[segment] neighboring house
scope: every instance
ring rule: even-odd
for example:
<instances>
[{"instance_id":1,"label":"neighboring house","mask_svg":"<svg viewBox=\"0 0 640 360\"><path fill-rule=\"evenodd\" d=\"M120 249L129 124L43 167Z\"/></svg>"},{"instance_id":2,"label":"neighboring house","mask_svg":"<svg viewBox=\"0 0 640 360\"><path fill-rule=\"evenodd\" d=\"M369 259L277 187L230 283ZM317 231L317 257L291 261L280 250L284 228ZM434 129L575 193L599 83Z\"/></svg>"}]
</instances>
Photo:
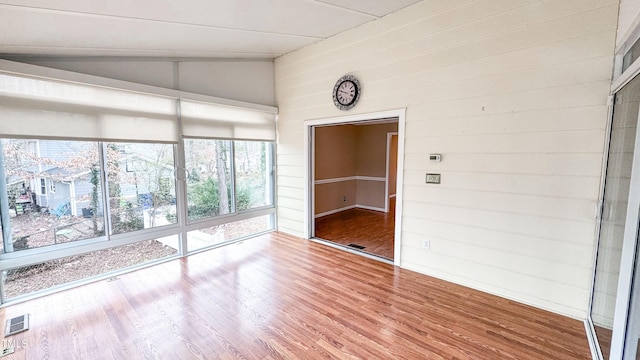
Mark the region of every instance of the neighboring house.
<instances>
[{"instance_id":1,"label":"neighboring house","mask_svg":"<svg viewBox=\"0 0 640 360\"><path fill-rule=\"evenodd\" d=\"M58 210L59 215L71 215L75 216L82 215L82 208L86 208L90 206L91 193L94 188L90 181L90 171L75 172L71 172L65 169L55 167L40 173L40 177L33 180L39 183L40 187L31 187L39 190L38 200L37 205L48 207L50 211L54 211Z\"/></svg>"},{"instance_id":2,"label":"neighboring house","mask_svg":"<svg viewBox=\"0 0 640 360\"><path fill-rule=\"evenodd\" d=\"M91 180L90 164L79 162L86 159L86 153L90 152L91 143L68 141L30 140L12 140L17 142L24 141L24 151L39 161L28 163L20 172L21 176L12 175L8 183L17 189L21 187L29 190L34 194L33 198L35 205L44 208L57 215L81 216L90 206L93 187ZM148 208L150 200L150 194L154 188L150 181L170 183L173 176L173 167L165 164L157 164L155 160L137 153L127 153L123 148L118 159L120 195L119 199ZM175 188L170 186L171 197L175 197ZM61 164L68 164L68 167L62 167Z\"/></svg>"},{"instance_id":3,"label":"neighboring house","mask_svg":"<svg viewBox=\"0 0 640 360\"><path fill-rule=\"evenodd\" d=\"M35 194L36 205L47 208L51 211L60 210L60 215L64 214L76 216L82 214L82 208L89 205L92 186L89 178L90 174L89 170L80 169L79 159L86 160L86 153L90 151L90 147L88 143L68 141L24 140L28 143L24 150L33 157L25 170L29 171L32 175L28 180L31 191ZM76 164L77 170L70 166L60 166L64 164Z\"/></svg>"}]
</instances>

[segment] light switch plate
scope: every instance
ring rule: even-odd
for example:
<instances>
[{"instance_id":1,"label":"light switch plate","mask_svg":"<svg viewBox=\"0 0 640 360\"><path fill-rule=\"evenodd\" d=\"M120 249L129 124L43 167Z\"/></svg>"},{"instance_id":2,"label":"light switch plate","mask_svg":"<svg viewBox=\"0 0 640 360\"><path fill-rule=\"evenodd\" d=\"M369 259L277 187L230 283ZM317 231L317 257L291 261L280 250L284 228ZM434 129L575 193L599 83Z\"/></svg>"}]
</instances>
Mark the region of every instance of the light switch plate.
<instances>
[{"instance_id":1,"label":"light switch plate","mask_svg":"<svg viewBox=\"0 0 640 360\"><path fill-rule=\"evenodd\" d=\"M441 182L441 174L431 174L427 173L426 176L425 182L428 184L440 184Z\"/></svg>"}]
</instances>

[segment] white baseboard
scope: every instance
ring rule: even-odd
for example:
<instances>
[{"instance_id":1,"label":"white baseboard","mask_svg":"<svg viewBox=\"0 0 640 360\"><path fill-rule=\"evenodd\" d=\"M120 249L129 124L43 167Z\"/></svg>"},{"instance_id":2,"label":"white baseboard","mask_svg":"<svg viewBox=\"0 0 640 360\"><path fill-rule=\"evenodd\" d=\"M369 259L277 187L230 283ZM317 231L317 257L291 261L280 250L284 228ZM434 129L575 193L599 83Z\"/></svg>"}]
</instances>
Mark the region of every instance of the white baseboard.
<instances>
[{"instance_id":1,"label":"white baseboard","mask_svg":"<svg viewBox=\"0 0 640 360\"><path fill-rule=\"evenodd\" d=\"M356 205L357 208L382 212L385 212L385 209L383 208L369 206L363 205Z\"/></svg>"},{"instance_id":2,"label":"white baseboard","mask_svg":"<svg viewBox=\"0 0 640 360\"><path fill-rule=\"evenodd\" d=\"M387 178L383 177L361 176L350 176L346 177L332 178L316 180L314 182L315 185L334 183L340 182L360 180L365 181L372 181L385 182Z\"/></svg>"},{"instance_id":3,"label":"white baseboard","mask_svg":"<svg viewBox=\"0 0 640 360\"><path fill-rule=\"evenodd\" d=\"M348 210L353 209L357 207L357 205L351 205L349 206L332 210L321 213L315 215L314 218L318 218L337 213Z\"/></svg>"},{"instance_id":4,"label":"white baseboard","mask_svg":"<svg viewBox=\"0 0 640 360\"><path fill-rule=\"evenodd\" d=\"M328 211L321 213L315 215L314 218L318 218L338 213L344 211L352 209L357 208L376 211L383 212L385 212L385 209L383 208L374 207L365 205L359 205L355 204L357 205L353 205Z\"/></svg>"}]
</instances>

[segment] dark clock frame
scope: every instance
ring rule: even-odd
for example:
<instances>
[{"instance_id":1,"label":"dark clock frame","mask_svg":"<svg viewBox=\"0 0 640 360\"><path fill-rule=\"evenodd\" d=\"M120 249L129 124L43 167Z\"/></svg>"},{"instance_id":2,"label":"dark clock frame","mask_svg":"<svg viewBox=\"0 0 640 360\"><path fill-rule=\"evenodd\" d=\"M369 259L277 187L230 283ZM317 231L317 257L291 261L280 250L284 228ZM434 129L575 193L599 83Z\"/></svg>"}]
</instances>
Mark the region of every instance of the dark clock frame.
<instances>
[{"instance_id":1,"label":"dark clock frame","mask_svg":"<svg viewBox=\"0 0 640 360\"><path fill-rule=\"evenodd\" d=\"M355 76L351 75L344 75L339 79L334 86L333 91L333 101L336 107L341 110L345 111L350 109L354 107L357 103L360 97L361 93L361 88L360 84L358 80ZM350 82L354 84L356 91L355 96L351 102L347 104L343 104L339 102L337 98L339 86L345 82Z\"/></svg>"}]
</instances>

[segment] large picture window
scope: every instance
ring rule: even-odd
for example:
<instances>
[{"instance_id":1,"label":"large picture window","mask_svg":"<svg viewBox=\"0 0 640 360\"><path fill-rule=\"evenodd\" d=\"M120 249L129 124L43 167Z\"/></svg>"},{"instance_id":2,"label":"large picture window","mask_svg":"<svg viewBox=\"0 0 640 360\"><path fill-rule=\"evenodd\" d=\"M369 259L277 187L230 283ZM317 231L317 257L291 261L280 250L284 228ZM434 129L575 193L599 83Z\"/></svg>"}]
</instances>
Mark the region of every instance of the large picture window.
<instances>
[{"instance_id":1,"label":"large picture window","mask_svg":"<svg viewBox=\"0 0 640 360\"><path fill-rule=\"evenodd\" d=\"M274 229L275 211L273 197L273 151L275 136L275 108L259 105L244 107L238 101L228 105L216 103L221 99L163 89L157 94L82 83L77 75L72 81L55 80L48 76L20 75L21 67L16 71L0 69L0 143L0 223L2 230L0 269L5 275L0 283L0 302L73 281L134 265L213 247Z\"/></svg>"},{"instance_id":2,"label":"large picture window","mask_svg":"<svg viewBox=\"0 0 640 360\"><path fill-rule=\"evenodd\" d=\"M184 224L203 224L189 227L186 247L181 254L219 245L273 229L273 143L266 141L242 141L211 139L185 139L179 144L3 138L1 162L7 193L5 200L9 214L3 246L3 254L61 249L67 249L70 243L85 244L89 250L96 241L106 243L114 236L122 237L158 228L166 228L162 234L137 235L129 242L159 257L180 254L180 207L176 177L176 148L184 148L186 206L187 218ZM67 264L74 259L94 259L94 254L101 254L105 261L133 265L140 262L126 260L132 255L117 252L132 248L118 244L102 248L113 250L79 251L77 256L67 250L62 257L52 256L49 261L9 268L3 286L7 286L5 297L28 295L30 289L36 291L107 271L109 267L78 269ZM54 281L33 280L36 275L43 276L42 268L47 274L66 273L65 277ZM41 285L36 287L29 285L34 282Z\"/></svg>"},{"instance_id":3,"label":"large picture window","mask_svg":"<svg viewBox=\"0 0 640 360\"><path fill-rule=\"evenodd\" d=\"M20 251L88 239L104 235L104 223L102 215L103 199L99 174L96 170L99 165L98 148L99 144L94 142L48 140L2 139L3 168L6 187L6 195L12 239L6 245L5 252ZM47 182L50 189L56 191L47 191Z\"/></svg>"},{"instance_id":4,"label":"large picture window","mask_svg":"<svg viewBox=\"0 0 640 360\"><path fill-rule=\"evenodd\" d=\"M103 190L101 173L102 163L108 178L108 205L110 234L119 234L177 223L176 212L176 187L173 145L167 144L86 142L67 140L2 139L2 151L12 238L5 252L17 251L105 236ZM100 146L106 156L104 161L100 160ZM29 144L37 144L35 153Z\"/></svg>"}]
</instances>

